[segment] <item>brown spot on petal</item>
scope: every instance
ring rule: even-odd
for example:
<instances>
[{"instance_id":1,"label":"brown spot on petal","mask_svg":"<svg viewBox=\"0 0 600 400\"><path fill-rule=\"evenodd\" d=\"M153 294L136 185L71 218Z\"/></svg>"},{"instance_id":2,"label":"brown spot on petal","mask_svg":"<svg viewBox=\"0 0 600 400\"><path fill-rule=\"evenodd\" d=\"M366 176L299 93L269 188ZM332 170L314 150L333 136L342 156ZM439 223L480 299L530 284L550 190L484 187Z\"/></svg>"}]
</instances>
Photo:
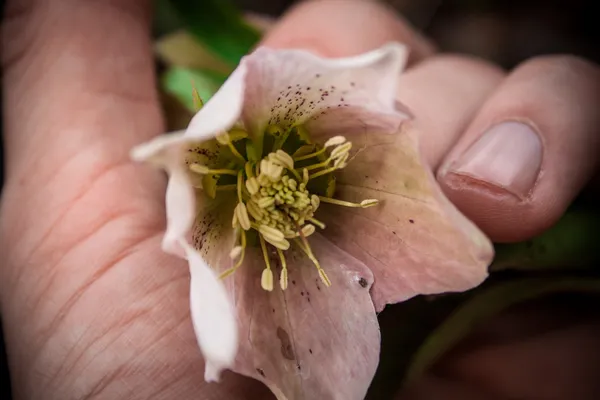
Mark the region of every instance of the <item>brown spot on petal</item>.
<instances>
[{"instance_id":1,"label":"brown spot on petal","mask_svg":"<svg viewBox=\"0 0 600 400\"><path fill-rule=\"evenodd\" d=\"M289 360L295 360L295 355L291 343L289 335L285 329L278 327L277 330L277 336L281 342L281 350L283 357Z\"/></svg>"},{"instance_id":2,"label":"brown spot on petal","mask_svg":"<svg viewBox=\"0 0 600 400\"><path fill-rule=\"evenodd\" d=\"M361 287L366 288L368 284L368 283L366 279L361 277L358 282Z\"/></svg>"},{"instance_id":3,"label":"brown spot on petal","mask_svg":"<svg viewBox=\"0 0 600 400\"><path fill-rule=\"evenodd\" d=\"M266 377L265 373L264 372L261 368L256 368L256 370L262 377Z\"/></svg>"}]
</instances>

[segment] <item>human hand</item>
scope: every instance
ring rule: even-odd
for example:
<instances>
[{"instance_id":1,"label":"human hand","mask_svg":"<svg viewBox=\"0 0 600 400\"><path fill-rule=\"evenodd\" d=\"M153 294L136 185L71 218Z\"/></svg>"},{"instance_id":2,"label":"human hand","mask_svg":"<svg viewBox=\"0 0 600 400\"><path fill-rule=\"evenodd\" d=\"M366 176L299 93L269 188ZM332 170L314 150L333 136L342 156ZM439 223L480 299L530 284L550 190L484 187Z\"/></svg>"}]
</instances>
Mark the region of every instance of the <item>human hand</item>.
<instances>
[{"instance_id":1,"label":"human hand","mask_svg":"<svg viewBox=\"0 0 600 400\"><path fill-rule=\"evenodd\" d=\"M270 398L267 389L229 373L220 385L202 384L203 366L188 317L188 271L181 261L162 253L159 243L164 227L164 176L128 160L131 147L164 131L155 89L149 30L150 13L145 1L104 1L98 2L33 2L28 8L16 1L9 3L3 34L4 45L6 178L2 208L2 312L16 398L188 398ZM599 142L593 133L599 121L594 108L599 96L597 67L573 57L550 57L529 61L508 75L494 66L465 57L436 55L429 44L380 5L362 1L321 1L301 5L275 26L265 40L267 46L306 48L331 57L361 53L389 41L405 42L413 51L412 64L401 80L398 98L410 107L416 118L412 124L421 134L423 151L448 196L494 240L521 240L542 231L558 218L595 170ZM456 174L446 167L492 124L502 120L520 120L532 123L538 131L537 137L508 131L512 141L486 140L495 146L493 163L487 154L483 165L476 156L467 164L478 169ZM500 177L503 188L481 179L484 172ZM501 158L502 143L523 142L511 149Z\"/></svg>"}]
</instances>

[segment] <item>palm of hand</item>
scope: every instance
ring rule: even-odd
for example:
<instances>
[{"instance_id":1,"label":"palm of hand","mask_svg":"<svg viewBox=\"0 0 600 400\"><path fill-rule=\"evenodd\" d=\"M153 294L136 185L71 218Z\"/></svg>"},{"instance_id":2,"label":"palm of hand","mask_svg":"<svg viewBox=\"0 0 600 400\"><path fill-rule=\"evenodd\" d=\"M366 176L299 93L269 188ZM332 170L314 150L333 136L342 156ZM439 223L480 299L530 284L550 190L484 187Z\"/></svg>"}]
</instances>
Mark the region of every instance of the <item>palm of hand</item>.
<instances>
[{"instance_id":1,"label":"palm of hand","mask_svg":"<svg viewBox=\"0 0 600 400\"><path fill-rule=\"evenodd\" d=\"M24 398L79 398L95 396L102 398L170 398L203 393L203 364L189 320L189 274L185 263L162 252L160 248L164 214L163 206L164 180L158 173L128 163L108 168L97 168L85 161L80 165L73 161L55 176L52 186L66 188L59 195L43 198L43 192L26 199L26 192L6 191L16 197L5 199L3 211L3 253L11 255L11 262L22 266L7 277L15 307L6 308L16 315L6 317L17 322L18 332L8 329L7 335L19 335L18 346L9 350L13 365L12 373L16 388L26 388L27 393L16 393ZM249 385L260 391L262 387L233 376L225 376L227 384L220 386L218 396L237 398L247 391ZM69 178L75 171L87 171L74 180ZM32 224L21 223L29 217L36 220L35 230ZM13 213L17 204L24 213ZM15 304L26 305L25 310Z\"/></svg>"}]
</instances>

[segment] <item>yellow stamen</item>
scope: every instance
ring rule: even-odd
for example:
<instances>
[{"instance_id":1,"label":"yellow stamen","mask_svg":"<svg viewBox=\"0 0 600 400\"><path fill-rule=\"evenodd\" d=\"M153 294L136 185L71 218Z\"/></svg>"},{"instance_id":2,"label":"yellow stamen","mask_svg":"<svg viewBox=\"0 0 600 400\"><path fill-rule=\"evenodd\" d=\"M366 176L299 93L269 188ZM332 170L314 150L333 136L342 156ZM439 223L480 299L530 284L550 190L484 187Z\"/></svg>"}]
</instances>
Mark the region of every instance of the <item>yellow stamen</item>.
<instances>
[{"instance_id":1,"label":"yellow stamen","mask_svg":"<svg viewBox=\"0 0 600 400\"><path fill-rule=\"evenodd\" d=\"M246 180L246 188L250 194L250 195L254 195L255 194L259 191L260 187L259 183L255 177L252 177Z\"/></svg>"},{"instance_id":2,"label":"yellow stamen","mask_svg":"<svg viewBox=\"0 0 600 400\"><path fill-rule=\"evenodd\" d=\"M251 229L251 224L248 215L246 207L244 203L241 202L237 204L237 205L234 212L234 215L242 229L247 230Z\"/></svg>"},{"instance_id":3,"label":"yellow stamen","mask_svg":"<svg viewBox=\"0 0 600 400\"><path fill-rule=\"evenodd\" d=\"M379 200L375 199L366 199L362 201L361 202L360 204L362 208L367 208L379 204Z\"/></svg>"},{"instance_id":4,"label":"yellow stamen","mask_svg":"<svg viewBox=\"0 0 600 400\"><path fill-rule=\"evenodd\" d=\"M344 153L344 154L335 159L334 162L333 167L340 169L345 168L347 165L347 161L349 158L349 153Z\"/></svg>"},{"instance_id":5,"label":"yellow stamen","mask_svg":"<svg viewBox=\"0 0 600 400\"><path fill-rule=\"evenodd\" d=\"M322 281L327 287L331 287L331 282L324 270L323 270L315 256L314 256L306 238L301 237L301 240L295 239L298 246L307 256L313 263L318 270L319 276Z\"/></svg>"},{"instance_id":6,"label":"yellow stamen","mask_svg":"<svg viewBox=\"0 0 600 400\"><path fill-rule=\"evenodd\" d=\"M243 198L242 197L242 189L244 185L243 182L243 172L240 170L237 175L237 192L238 200L241 204Z\"/></svg>"},{"instance_id":7,"label":"yellow stamen","mask_svg":"<svg viewBox=\"0 0 600 400\"><path fill-rule=\"evenodd\" d=\"M301 157L302 157L309 155L311 156L307 158L311 158L313 156L312 153L313 153L315 149L315 145L304 145L299 148L292 154L292 159L297 160Z\"/></svg>"},{"instance_id":8,"label":"yellow stamen","mask_svg":"<svg viewBox=\"0 0 600 400\"><path fill-rule=\"evenodd\" d=\"M262 235L259 235L259 239L263 255L266 268L263 270L261 278L261 285L264 290L269 291L273 291L273 275L272 273L268 255L265 240Z\"/></svg>"},{"instance_id":9,"label":"yellow stamen","mask_svg":"<svg viewBox=\"0 0 600 400\"><path fill-rule=\"evenodd\" d=\"M189 165L189 169L194 172L200 174L226 175L230 175L237 176L238 172L234 170L228 169L211 169L204 165L194 163Z\"/></svg>"},{"instance_id":10,"label":"yellow stamen","mask_svg":"<svg viewBox=\"0 0 600 400\"><path fill-rule=\"evenodd\" d=\"M226 133L223 133L216 135L216 139L218 143L222 145L228 145L226 144L230 143L230 139L229 134L225 132Z\"/></svg>"},{"instance_id":11,"label":"yellow stamen","mask_svg":"<svg viewBox=\"0 0 600 400\"><path fill-rule=\"evenodd\" d=\"M246 203L247 209L247 210L254 220L260 221L263 217L264 216L263 212L254 201L250 201Z\"/></svg>"},{"instance_id":12,"label":"yellow stamen","mask_svg":"<svg viewBox=\"0 0 600 400\"><path fill-rule=\"evenodd\" d=\"M343 144L346 142L346 138L343 136L335 136L333 137L332 137L325 142L324 147L326 148L334 146L338 146Z\"/></svg>"},{"instance_id":13,"label":"yellow stamen","mask_svg":"<svg viewBox=\"0 0 600 400\"><path fill-rule=\"evenodd\" d=\"M235 147L233 143L230 141L227 145L234 156L235 156L244 162L246 162L246 160L239 152Z\"/></svg>"},{"instance_id":14,"label":"yellow stamen","mask_svg":"<svg viewBox=\"0 0 600 400\"><path fill-rule=\"evenodd\" d=\"M351 141L344 144L339 146L338 146L332 150L330 155L330 159L335 159L339 158L350 151L352 145Z\"/></svg>"},{"instance_id":15,"label":"yellow stamen","mask_svg":"<svg viewBox=\"0 0 600 400\"><path fill-rule=\"evenodd\" d=\"M315 152L310 153L305 155L295 156L293 158L296 162L306 160L311 158L316 157L324 153L325 153L326 149L325 147Z\"/></svg>"},{"instance_id":16,"label":"yellow stamen","mask_svg":"<svg viewBox=\"0 0 600 400\"><path fill-rule=\"evenodd\" d=\"M313 208L313 212L317 210L320 204L320 196L314 195L312 195L311 198L311 204Z\"/></svg>"},{"instance_id":17,"label":"yellow stamen","mask_svg":"<svg viewBox=\"0 0 600 400\"><path fill-rule=\"evenodd\" d=\"M244 166L246 174L246 175L248 179L254 177L253 166L254 165L250 162L246 162Z\"/></svg>"},{"instance_id":18,"label":"yellow stamen","mask_svg":"<svg viewBox=\"0 0 600 400\"><path fill-rule=\"evenodd\" d=\"M277 252L280 258L281 262L282 269L280 277L280 286L282 290L286 290L288 286L288 273L286 261L285 257L282 251L278 248L277 247Z\"/></svg>"},{"instance_id":19,"label":"yellow stamen","mask_svg":"<svg viewBox=\"0 0 600 400\"><path fill-rule=\"evenodd\" d=\"M315 213L322 202L349 207L364 208L376 205L378 201L374 199L366 199L359 203L349 202L332 198L335 179L327 179L327 189L323 197L310 193L307 187L308 181L345 167L350 157L351 144L342 136L333 137L320 149L311 144L304 145L292 156L280 148L290 132L294 133L294 128L286 131L278 127L268 127L268 133L275 137L274 150L261 160L254 154L249 161L244 160L243 166L237 161L227 164L225 168L213 169L199 163L190 165L190 170L203 175L203 186L205 178L211 177L209 194L227 190L237 190L238 201L233 212L232 225L240 235L240 243L231 248L230 257L236 261L234 266L221 274L221 278L231 274L242 265L246 246L246 230L253 229L257 231L265 263L265 267L261 275L261 285L264 290L272 291L274 276L270 263L267 243L274 247L281 262L281 272L279 278L279 284L282 290L288 289L288 267L284 251L290 248L292 238L315 266L323 283L327 286L331 286L331 281L315 256L308 242L307 238L315 233L317 227L324 230L326 225L315 217ZM217 137L218 142L229 147L237 158L244 158L238 150L233 146L233 142L247 137L247 131L240 130L239 134L231 131ZM225 184L218 187L219 175L233 175L237 177L237 184ZM315 164L296 169L294 167L298 161L308 160L314 157ZM307 143L311 143L307 137L299 137ZM327 149L331 150L326 160L324 154L328 153Z\"/></svg>"},{"instance_id":20,"label":"yellow stamen","mask_svg":"<svg viewBox=\"0 0 600 400\"><path fill-rule=\"evenodd\" d=\"M294 161L291 156L282 150L281 151L280 149L275 152L269 154L269 159L270 157L271 161L276 162L288 169L293 169L294 167Z\"/></svg>"},{"instance_id":21,"label":"yellow stamen","mask_svg":"<svg viewBox=\"0 0 600 400\"><path fill-rule=\"evenodd\" d=\"M267 208L273 205L275 201L276 200L272 197L262 197L258 202L258 206L263 209Z\"/></svg>"},{"instance_id":22,"label":"yellow stamen","mask_svg":"<svg viewBox=\"0 0 600 400\"><path fill-rule=\"evenodd\" d=\"M218 278L223 279L235 272L242 264L244 259L245 253L245 249L247 244L246 242L246 238L245 231L241 230L240 233L240 246L238 246L234 247L235 250L236 247L241 248L241 253L239 254L239 258L235 265L231 268L223 272ZM233 253L233 248L232 251ZM231 257L231 252L230 255Z\"/></svg>"},{"instance_id":23,"label":"yellow stamen","mask_svg":"<svg viewBox=\"0 0 600 400\"><path fill-rule=\"evenodd\" d=\"M298 171L297 171L294 169L289 169L288 167L288 171L292 172L294 176L295 176L298 181L302 181L302 177L299 175Z\"/></svg>"},{"instance_id":24,"label":"yellow stamen","mask_svg":"<svg viewBox=\"0 0 600 400\"><path fill-rule=\"evenodd\" d=\"M308 237L314 233L316 229L314 225L310 224L306 224L301 228L301 232L304 237Z\"/></svg>"},{"instance_id":25,"label":"yellow stamen","mask_svg":"<svg viewBox=\"0 0 600 400\"><path fill-rule=\"evenodd\" d=\"M373 199L367 199L360 202L362 203L356 203L340 200L322 196L318 196L319 200L323 202L341 206L356 208L365 208L377 205L379 200Z\"/></svg>"},{"instance_id":26,"label":"yellow stamen","mask_svg":"<svg viewBox=\"0 0 600 400\"><path fill-rule=\"evenodd\" d=\"M325 175L339 169L339 168L334 166L317 172L309 176L309 180L312 179Z\"/></svg>"},{"instance_id":27,"label":"yellow stamen","mask_svg":"<svg viewBox=\"0 0 600 400\"><path fill-rule=\"evenodd\" d=\"M319 228L324 229L325 229L326 225L322 222L313 218L308 218L308 220L319 227Z\"/></svg>"},{"instance_id":28,"label":"yellow stamen","mask_svg":"<svg viewBox=\"0 0 600 400\"><path fill-rule=\"evenodd\" d=\"M229 184L231 185L217 185L216 188L217 191L224 191L235 190L237 189L237 185L233 184Z\"/></svg>"},{"instance_id":29,"label":"yellow stamen","mask_svg":"<svg viewBox=\"0 0 600 400\"><path fill-rule=\"evenodd\" d=\"M243 250L242 246L236 246L232 248L229 255L231 259L235 259L240 255Z\"/></svg>"},{"instance_id":30,"label":"yellow stamen","mask_svg":"<svg viewBox=\"0 0 600 400\"><path fill-rule=\"evenodd\" d=\"M310 171L315 169L322 168L328 166L331 161L331 159L328 159L324 161L319 163L310 165L304 168Z\"/></svg>"}]
</instances>

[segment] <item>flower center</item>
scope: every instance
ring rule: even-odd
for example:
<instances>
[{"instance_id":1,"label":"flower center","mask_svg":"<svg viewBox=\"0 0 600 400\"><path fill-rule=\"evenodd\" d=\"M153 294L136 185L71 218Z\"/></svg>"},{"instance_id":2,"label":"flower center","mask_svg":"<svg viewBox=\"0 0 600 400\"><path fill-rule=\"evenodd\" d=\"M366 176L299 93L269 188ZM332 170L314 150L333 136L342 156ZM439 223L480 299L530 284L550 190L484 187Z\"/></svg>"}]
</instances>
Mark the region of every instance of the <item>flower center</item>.
<instances>
[{"instance_id":1,"label":"flower center","mask_svg":"<svg viewBox=\"0 0 600 400\"><path fill-rule=\"evenodd\" d=\"M315 266L323 283L328 287L332 284L313 252L307 239L318 228L325 229L325 224L314 217L321 201L341 206L366 208L377 204L377 200L369 199L357 204L332 198L335 181L332 176L333 172L346 166L349 159L352 144L342 136L333 137L322 146L311 144L302 128L296 127L284 132L273 125L267 129L263 145L270 145L271 150L260 159L253 155L252 143L246 132L240 129L234 129L217 137L219 145L228 149L233 159L227 168L214 168L198 163L192 163L188 166L192 172L202 175L203 190L213 199L219 191L232 190L237 191L237 203L233 212L232 226L236 231L236 243L229 255L235 260L234 266L221 274L222 279L235 272L243 263L246 248L248 244L247 234L257 235L264 256L265 268L262 273L261 286L268 291L273 291L273 273L267 249L269 245L274 247L281 261L280 287L284 290L288 287L288 270L284 252L293 244L302 250Z\"/></svg>"}]
</instances>

